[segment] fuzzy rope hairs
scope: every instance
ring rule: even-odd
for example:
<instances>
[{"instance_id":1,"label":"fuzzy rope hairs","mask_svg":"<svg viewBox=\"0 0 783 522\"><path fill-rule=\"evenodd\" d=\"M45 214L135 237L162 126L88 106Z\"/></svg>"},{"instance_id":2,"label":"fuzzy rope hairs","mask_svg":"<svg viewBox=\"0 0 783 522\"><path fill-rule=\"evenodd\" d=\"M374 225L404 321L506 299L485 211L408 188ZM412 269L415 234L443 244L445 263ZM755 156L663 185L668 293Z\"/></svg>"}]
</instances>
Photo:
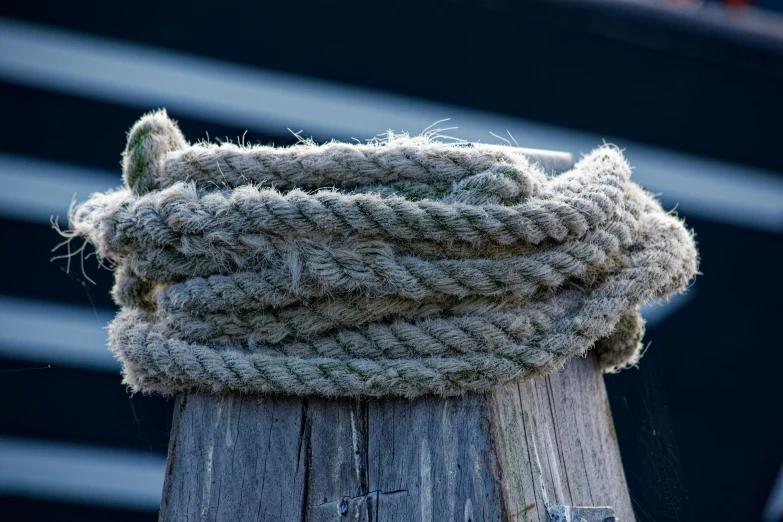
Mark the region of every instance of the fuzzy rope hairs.
<instances>
[{"instance_id":1,"label":"fuzzy rope hairs","mask_svg":"<svg viewBox=\"0 0 783 522\"><path fill-rule=\"evenodd\" d=\"M603 369L612 372L637 361L644 327L637 306L684 290L698 267L692 235L648 194L630 181L630 168L616 147L601 147L582 159L572 171L550 178L513 147L442 143L427 137L392 136L364 144L305 143L285 148L187 143L175 123L162 111L146 115L131 129L123 163L126 188L94 196L71 212L69 235L87 238L116 268L114 298L123 307L110 327L110 348L123 363L125 382L137 391L170 393L193 389L351 396L450 394L487 389L499 383L554 371L567 360L595 346Z\"/></svg>"}]
</instances>

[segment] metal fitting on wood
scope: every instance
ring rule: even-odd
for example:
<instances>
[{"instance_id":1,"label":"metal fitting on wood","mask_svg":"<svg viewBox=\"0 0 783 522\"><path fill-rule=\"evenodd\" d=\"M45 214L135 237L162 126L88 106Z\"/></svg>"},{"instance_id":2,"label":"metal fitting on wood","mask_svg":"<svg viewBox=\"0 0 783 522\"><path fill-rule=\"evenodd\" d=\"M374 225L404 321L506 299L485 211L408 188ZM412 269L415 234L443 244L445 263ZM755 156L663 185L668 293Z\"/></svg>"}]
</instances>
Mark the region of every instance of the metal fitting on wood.
<instances>
[{"instance_id":1,"label":"metal fitting on wood","mask_svg":"<svg viewBox=\"0 0 783 522\"><path fill-rule=\"evenodd\" d=\"M549 513L552 522L622 522L614 516L614 509L611 507L583 507L565 506L561 505L550 508Z\"/></svg>"}]
</instances>

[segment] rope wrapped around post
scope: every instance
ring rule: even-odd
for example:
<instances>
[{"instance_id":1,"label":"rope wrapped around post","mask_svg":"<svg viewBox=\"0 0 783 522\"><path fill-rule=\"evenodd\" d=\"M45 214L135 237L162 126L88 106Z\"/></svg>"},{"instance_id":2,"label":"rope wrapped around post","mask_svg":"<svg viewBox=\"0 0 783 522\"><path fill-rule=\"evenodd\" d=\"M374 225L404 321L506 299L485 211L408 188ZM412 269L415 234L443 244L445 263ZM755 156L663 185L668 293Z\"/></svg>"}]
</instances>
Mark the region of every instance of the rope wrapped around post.
<instances>
[{"instance_id":1,"label":"rope wrapped around post","mask_svg":"<svg viewBox=\"0 0 783 522\"><path fill-rule=\"evenodd\" d=\"M189 390L263 392L355 397L445 395L484 390L503 382L546 374L595 346L603 370L616 371L638 361L644 328L638 306L683 291L696 272L698 259L692 235L677 217L664 211L655 199L630 180L631 169L618 148L603 145L583 158L570 172L550 177L514 147L441 142L426 136L392 136L362 144L304 143L285 148L188 143L163 110L144 116L130 131L123 165L126 188L94 196L71 211L69 235L86 238L115 268L114 298L122 308L110 326L110 348L123 364L125 381L134 391L172 393Z\"/></svg>"}]
</instances>

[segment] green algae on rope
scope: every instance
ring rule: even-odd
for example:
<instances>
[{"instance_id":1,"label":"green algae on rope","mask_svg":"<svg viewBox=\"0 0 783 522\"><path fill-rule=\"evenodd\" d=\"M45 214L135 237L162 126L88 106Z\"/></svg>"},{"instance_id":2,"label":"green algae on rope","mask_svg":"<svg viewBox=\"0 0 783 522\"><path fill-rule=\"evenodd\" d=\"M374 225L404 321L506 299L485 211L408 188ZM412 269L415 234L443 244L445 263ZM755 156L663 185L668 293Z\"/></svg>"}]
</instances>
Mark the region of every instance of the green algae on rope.
<instances>
[{"instance_id":1,"label":"green algae on rope","mask_svg":"<svg viewBox=\"0 0 783 522\"><path fill-rule=\"evenodd\" d=\"M188 144L175 122L169 119L164 109L150 114L140 120L129 132L126 148L123 154L123 177L127 186L138 194L143 194L154 190L157 186L162 160L166 154L184 148Z\"/></svg>"},{"instance_id":2,"label":"green algae on rope","mask_svg":"<svg viewBox=\"0 0 783 522\"><path fill-rule=\"evenodd\" d=\"M630 168L618 149L605 145L588 154L569 172L549 177L514 147L441 142L426 136L402 135L360 144L307 142L284 148L187 143L175 123L162 110L144 116L130 131L123 164L126 189L95 195L71 212L69 234L89 239L100 255L116 264L114 297L123 308L110 327L110 347L123 364L125 382L137 391L168 393L197 389L347 396L454 394L487 389L499 383L555 371L568 359L595 347L603 370L615 371L638 361L644 327L638 306L685 290L699 263L692 236L677 217L665 212L654 198L630 180Z\"/></svg>"}]
</instances>

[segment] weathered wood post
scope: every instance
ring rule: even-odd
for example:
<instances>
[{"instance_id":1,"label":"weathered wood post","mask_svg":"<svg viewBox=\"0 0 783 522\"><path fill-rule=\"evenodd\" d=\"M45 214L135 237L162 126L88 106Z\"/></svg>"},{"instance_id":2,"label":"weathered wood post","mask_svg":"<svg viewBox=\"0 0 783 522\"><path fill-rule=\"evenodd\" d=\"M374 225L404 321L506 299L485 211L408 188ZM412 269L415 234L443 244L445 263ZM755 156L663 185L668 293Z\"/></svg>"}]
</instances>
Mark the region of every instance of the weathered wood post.
<instances>
[{"instance_id":1,"label":"weathered wood post","mask_svg":"<svg viewBox=\"0 0 783 522\"><path fill-rule=\"evenodd\" d=\"M487 394L470 394L460 398L345 400L290 397L188 394L178 398L175 409L160 516L161 520L346 521L549 521L547 507L562 504L578 506L611 506L621 521L634 521L603 381L593 357L574 359L552 376L502 386Z\"/></svg>"},{"instance_id":2,"label":"weathered wood post","mask_svg":"<svg viewBox=\"0 0 783 522\"><path fill-rule=\"evenodd\" d=\"M188 393L177 397L160 516L161 521L200 520L307 521L549 521L549 507L557 505L588 506L612 506L617 517L625 522L634 520L603 380L594 356L569 360L564 369L549 376L500 386L484 394L467 394L461 397L388 398L365 400L331 399L270 395ZM550 172L566 170L573 165L569 154L526 151Z\"/></svg>"}]
</instances>

